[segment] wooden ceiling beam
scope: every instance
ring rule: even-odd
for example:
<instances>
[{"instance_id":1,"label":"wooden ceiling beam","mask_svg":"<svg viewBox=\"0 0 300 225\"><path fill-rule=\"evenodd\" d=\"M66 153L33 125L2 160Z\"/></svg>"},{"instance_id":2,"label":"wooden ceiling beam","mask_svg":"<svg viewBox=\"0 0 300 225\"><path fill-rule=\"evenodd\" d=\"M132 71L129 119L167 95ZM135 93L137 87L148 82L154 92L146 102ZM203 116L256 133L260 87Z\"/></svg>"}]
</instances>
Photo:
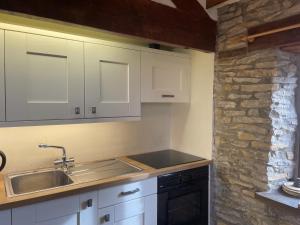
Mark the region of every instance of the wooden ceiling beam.
<instances>
[{"instance_id":1,"label":"wooden ceiling beam","mask_svg":"<svg viewBox=\"0 0 300 225\"><path fill-rule=\"evenodd\" d=\"M259 26L253 27L248 29L248 36L255 36L258 34L267 34L256 38L248 43L248 47L249 51L251 51L275 47L290 46L297 45L297 43L300 43L300 28L296 25L300 23L300 15L297 15L290 17L276 21L264 24ZM287 29L291 27L293 29ZM271 32L275 30L277 32Z\"/></svg>"},{"instance_id":2,"label":"wooden ceiling beam","mask_svg":"<svg viewBox=\"0 0 300 225\"><path fill-rule=\"evenodd\" d=\"M0 9L52 19L101 29L123 34L145 38L154 41L165 43L207 51L214 51L215 47L216 27L216 22L211 19L196 0L172 0L178 8L173 8L148 0L87 0L83 1L79 0L49 0L45 1L35 0L28 0L24 1L16 0L0 0ZM182 3L185 2L186 6Z\"/></svg>"},{"instance_id":3,"label":"wooden ceiling beam","mask_svg":"<svg viewBox=\"0 0 300 225\"><path fill-rule=\"evenodd\" d=\"M282 46L279 48L284 51L285 51L299 54L300 52L300 41L299 43L295 43L290 45Z\"/></svg>"}]
</instances>

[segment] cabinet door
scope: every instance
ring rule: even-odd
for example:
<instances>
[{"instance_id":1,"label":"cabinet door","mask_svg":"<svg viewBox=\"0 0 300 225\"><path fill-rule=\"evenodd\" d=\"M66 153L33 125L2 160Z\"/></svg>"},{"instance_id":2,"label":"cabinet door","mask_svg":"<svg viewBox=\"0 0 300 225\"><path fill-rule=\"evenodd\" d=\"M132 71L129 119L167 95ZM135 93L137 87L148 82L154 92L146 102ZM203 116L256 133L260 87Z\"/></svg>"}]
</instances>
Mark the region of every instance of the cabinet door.
<instances>
[{"instance_id":1,"label":"cabinet door","mask_svg":"<svg viewBox=\"0 0 300 225\"><path fill-rule=\"evenodd\" d=\"M3 225L11 225L11 210L7 210L3 211L0 211L0 224Z\"/></svg>"},{"instance_id":2,"label":"cabinet door","mask_svg":"<svg viewBox=\"0 0 300 225\"><path fill-rule=\"evenodd\" d=\"M4 70L4 31L2 30L0 30L0 121L5 121L5 87Z\"/></svg>"},{"instance_id":3,"label":"cabinet door","mask_svg":"<svg viewBox=\"0 0 300 225\"><path fill-rule=\"evenodd\" d=\"M75 225L79 224L79 196L70 196L72 197L62 198L57 200L53 200L31 205L17 208L12 209L12 225Z\"/></svg>"},{"instance_id":4,"label":"cabinet door","mask_svg":"<svg viewBox=\"0 0 300 225\"><path fill-rule=\"evenodd\" d=\"M139 198L129 201L124 202L114 206L103 208L99 210L99 225L157 225L157 195L150 195L145 197Z\"/></svg>"},{"instance_id":5,"label":"cabinet door","mask_svg":"<svg viewBox=\"0 0 300 225\"><path fill-rule=\"evenodd\" d=\"M83 43L81 42L43 36L10 31L6 31L5 52L6 80L6 103L7 121L38 120L67 119L84 118L84 72Z\"/></svg>"},{"instance_id":6,"label":"cabinet door","mask_svg":"<svg viewBox=\"0 0 300 225\"><path fill-rule=\"evenodd\" d=\"M145 219L145 225L157 225L157 194L153 195L147 196L145 198L145 216L144 221Z\"/></svg>"},{"instance_id":7,"label":"cabinet door","mask_svg":"<svg viewBox=\"0 0 300 225\"><path fill-rule=\"evenodd\" d=\"M62 217L49 220L40 222L35 224L36 225L78 225L78 214L73 214L71 215L70 215ZM91 225L93 224L88 224L87 222L87 225Z\"/></svg>"},{"instance_id":8,"label":"cabinet door","mask_svg":"<svg viewBox=\"0 0 300 225\"><path fill-rule=\"evenodd\" d=\"M190 93L189 89L190 75L190 62L189 58L179 57L175 56L156 53L142 52L141 67L142 84L141 88L142 92L142 102L189 102Z\"/></svg>"},{"instance_id":9,"label":"cabinet door","mask_svg":"<svg viewBox=\"0 0 300 225\"><path fill-rule=\"evenodd\" d=\"M144 215L142 214L128 218L124 219L125 220L118 221L114 224L117 225L145 225L144 220Z\"/></svg>"},{"instance_id":10,"label":"cabinet door","mask_svg":"<svg viewBox=\"0 0 300 225\"><path fill-rule=\"evenodd\" d=\"M83 224L92 225L98 225L98 205L97 200L98 202L98 197L97 190L96 192L92 192L83 194L80 195L80 224L85 225Z\"/></svg>"},{"instance_id":11,"label":"cabinet door","mask_svg":"<svg viewBox=\"0 0 300 225\"><path fill-rule=\"evenodd\" d=\"M140 110L141 106L140 101L140 53L137 51L101 45L86 43L85 46L85 55L86 89L86 115L88 118L105 117L123 117L140 116Z\"/></svg>"}]
</instances>

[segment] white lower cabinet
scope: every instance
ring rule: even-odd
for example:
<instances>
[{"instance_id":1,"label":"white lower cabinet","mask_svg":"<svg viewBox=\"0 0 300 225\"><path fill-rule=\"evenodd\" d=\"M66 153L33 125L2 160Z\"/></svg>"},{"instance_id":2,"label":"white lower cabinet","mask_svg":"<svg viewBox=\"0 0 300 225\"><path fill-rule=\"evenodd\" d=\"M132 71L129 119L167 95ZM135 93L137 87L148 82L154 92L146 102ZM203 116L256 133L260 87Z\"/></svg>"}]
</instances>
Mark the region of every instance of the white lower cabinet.
<instances>
[{"instance_id":1,"label":"white lower cabinet","mask_svg":"<svg viewBox=\"0 0 300 225\"><path fill-rule=\"evenodd\" d=\"M5 211L0 211L0 224L3 225L11 225L11 210L3 210Z\"/></svg>"},{"instance_id":2,"label":"white lower cabinet","mask_svg":"<svg viewBox=\"0 0 300 225\"><path fill-rule=\"evenodd\" d=\"M157 218L156 214L157 206L157 195L155 194L149 196L140 198L119 204L114 206L103 208L99 210L99 224L102 225L156 225Z\"/></svg>"},{"instance_id":3,"label":"white lower cabinet","mask_svg":"<svg viewBox=\"0 0 300 225\"><path fill-rule=\"evenodd\" d=\"M104 208L99 209L99 225L157 225L157 183L156 178L152 178L147 180L113 187L105 189L99 191L99 206Z\"/></svg>"},{"instance_id":4,"label":"white lower cabinet","mask_svg":"<svg viewBox=\"0 0 300 225\"><path fill-rule=\"evenodd\" d=\"M95 192L85 193L80 195L80 220L79 218L80 225L97 225L98 223L98 193L96 190Z\"/></svg>"},{"instance_id":5,"label":"white lower cabinet","mask_svg":"<svg viewBox=\"0 0 300 225\"><path fill-rule=\"evenodd\" d=\"M12 210L12 225L78 225L79 211L79 196L70 196L72 197L62 198L57 200L53 200L22 207L16 208Z\"/></svg>"},{"instance_id":6,"label":"white lower cabinet","mask_svg":"<svg viewBox=\"0 0 300 225\"><path fill-rule=\"evenodd\" d=\"M111 187L97 191L82 194L64 198L43 202L6 211L0 211L0 225L157 225L157 181L155 177L147 180ZM103 202L101 199L103 196Z\"/></svg>"}]
</instances>

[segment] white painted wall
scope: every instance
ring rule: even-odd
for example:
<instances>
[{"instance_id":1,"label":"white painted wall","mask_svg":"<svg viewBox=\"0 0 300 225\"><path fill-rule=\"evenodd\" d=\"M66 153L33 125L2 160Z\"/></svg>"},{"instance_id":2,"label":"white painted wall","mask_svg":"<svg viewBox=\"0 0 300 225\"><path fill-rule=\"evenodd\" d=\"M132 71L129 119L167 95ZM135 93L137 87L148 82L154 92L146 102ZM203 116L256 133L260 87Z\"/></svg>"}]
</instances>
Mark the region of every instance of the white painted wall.
<instances>
[{"instance_id":1,"label":"white painted wall","mask_svg":"<svg viewBox=\"0 0 300 225\"><path fill-rule=\"evenodd\" d=\"M171 114L170 109L170 105L160 104L146 104L142 108L143 117L141 121L133 122L91 124L69 125L28 127L8 128L0 128L0 149L4 151L7 156L8 163L4 173L52 166L52 161L62 156L59 150L52 149L42 150L37 147L38 143L43 143L66 146L68 156L75 157L76 162L81 162L105 159L132 154L165 149L169 148L170 142L170 118Z\"/></svg>"},{"instance_id":2,"label":"white painted wall","mask_svg":"<svg viewBox=\"0 0 300 225\"><path fill-rule=\"evenodd\" d=\"M213 88L214 66L214 54L210 53L204 53L196 51L192 51L192 64L191 87L191 104L173 104L172 107L171 140L171 147L178 150L206 158L211 159L212 155L213 109Z\"/></svg>"}]
</instances>

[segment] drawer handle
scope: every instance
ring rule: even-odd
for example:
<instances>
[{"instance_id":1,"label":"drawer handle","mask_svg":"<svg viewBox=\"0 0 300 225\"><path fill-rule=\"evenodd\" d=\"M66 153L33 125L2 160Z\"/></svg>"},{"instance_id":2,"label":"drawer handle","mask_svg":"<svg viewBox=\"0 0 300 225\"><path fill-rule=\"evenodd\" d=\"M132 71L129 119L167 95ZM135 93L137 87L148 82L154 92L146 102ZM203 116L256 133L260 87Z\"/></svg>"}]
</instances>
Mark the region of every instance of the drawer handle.
<instances>
[{"instance_id":1,"label":"drawer handle","mask_svg":"<svg viewBox=\"0 0 300 225\"><path fill-rule=\"evenodd\" d=\"M176 96L174 95L162 95L162 98L174 98Z\"/></svg>"},{"instance_id":2,"label":"drawer handle","mask_svg":"<svg viewBox=\"0 0 300 225\"><path fill-rule=\"evenodd\" d=\"M106 223L110 221L110 216L111 215L108 214L104 215L104 216L100 218L100 222L101 224Z\"/></svg>"},{"instance_id":3,"label":"drawer handle","mask_svg":"<svg viewBox=\"0 0 300 225\"><path fill-rule=\"evenodd\" d=\"M124 192L122 192L121 191L120 196L125 196L134 194L140 191L140 190L141 189L137 188L135 190Z\"/></svg>"}]
</instances>

